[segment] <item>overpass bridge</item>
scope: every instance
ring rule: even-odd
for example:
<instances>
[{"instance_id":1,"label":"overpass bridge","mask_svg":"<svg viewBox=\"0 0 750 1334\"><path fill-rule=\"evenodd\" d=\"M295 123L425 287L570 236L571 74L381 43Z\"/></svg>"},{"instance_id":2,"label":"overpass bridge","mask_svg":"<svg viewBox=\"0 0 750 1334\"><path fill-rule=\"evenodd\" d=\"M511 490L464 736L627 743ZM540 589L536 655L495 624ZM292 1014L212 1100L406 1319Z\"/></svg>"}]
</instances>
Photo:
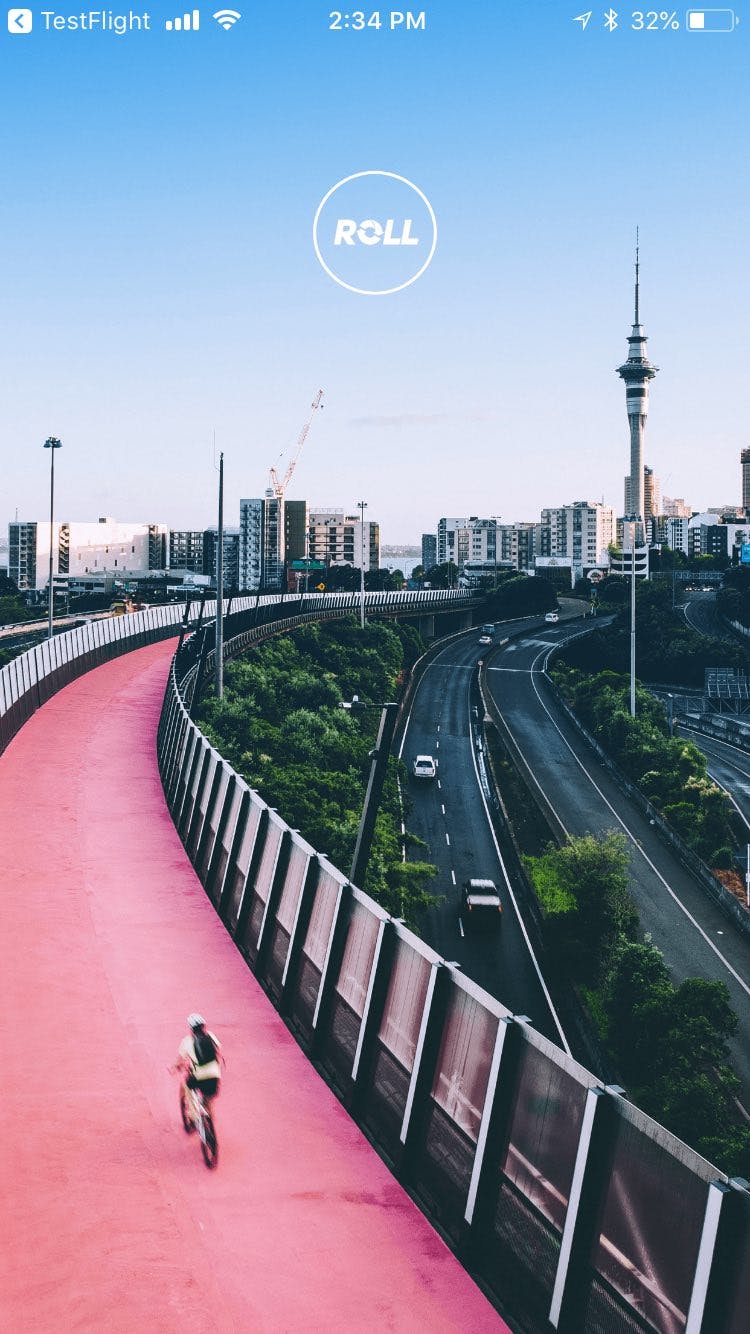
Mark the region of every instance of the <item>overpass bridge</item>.
<instances>
[{"instance_id":1,"label":"overpass bridge","mask_svg":"<svg viewBox=\"0 0 750 1334\"><path fill-rule=\"evenodd\" d=\"M0 672L0 785L6 962L0 982L8 1036L5 1135L8 1274L0 1299L8 1329L207 1330L505 1329L503 1322L466 1271L476 1275L517 1329L735 1334L745 1329L750 1277L750 1198L742 1184L726 1178L485 993L384 913L271 811L207 743L188 715L189 678L172 655L181 608L161 608L69 632L17 659ZM209 1176L178 1130L175 1092L166 1075L183 1014L199 1005L226 1040L231 1066L219 1107L220 1171ZM410 1195L441 1228L433 1232ZM377 1157L348 1113L379 1148Z\"/></svg>"}]
</instances>

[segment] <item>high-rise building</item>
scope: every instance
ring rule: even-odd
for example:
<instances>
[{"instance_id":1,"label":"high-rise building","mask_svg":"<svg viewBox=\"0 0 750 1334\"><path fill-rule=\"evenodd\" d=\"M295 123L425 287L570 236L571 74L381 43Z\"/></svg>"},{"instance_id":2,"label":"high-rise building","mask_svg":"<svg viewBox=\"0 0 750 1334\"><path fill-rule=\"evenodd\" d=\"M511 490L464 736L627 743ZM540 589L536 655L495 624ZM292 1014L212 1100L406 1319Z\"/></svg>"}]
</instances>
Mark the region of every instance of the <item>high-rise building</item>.
<instances>
[{"instance_id":1,"label":"high-rise building","mask_svg":"<svg viewBox=\"0 0 750 1334\"><path fill-rule=\"evenodd\" d=\"M290 568L292 561L305 560L307 553L308 527L308 506L305 500L284 500L285 541L284 541L286 566Z\"/></svg>"},{"instance_id":2,"label":"high-rise building","mask_svg":"<svg viewBox=\"0 0 750 1334\"><path fill-rule=\"evenodd\" d=\"M742 490L742 508L745 510L750 510L750 448L744 448L741 452Z\"/></svg>"},{"instance_id":3,"label":"high-rise building","mask_svg":"<svg viewBox=\"0 0 750 1334\"><path fill-rule=\"evenodd\" d=\"M438 523L437 534L437 565L452 562L461 568L465 560L468 549L468 520L464 518L455 518L441 517Z\"/></svg>"},{"instance_id":4,"label":"high-rise building","mask_svg":"<svg viewBox=\"0 0 750 1334\"><path fill-rule=\"evenodd\" d=\"M166 525L121 522L105 516L96 522L55 522L52 527L53 578L94 579L142 578L154 571L167 569L169 530ZM50 526L48 521L15 523L9 524L9 575L20 588L40 590L47 587L49 576Z\"/></svg>"},{"instance_id":5,"label":"high-rise building","mask_svg":"<svg viewBox=\"0 0 750 1334\"><path fill-rule=\"evenodd\" d=\"M357 568L361 568L364 542L364 570L374 570L380 567L380 546L379 523L365 520L363 533L361 515L346 515L343 509L321 509L310 510L308 532L309 559L322 562L326 566L347 564Z\"/></svg>"},{"instance_id":6,"label":"high-rise building","mask_svg":"<svg viewBox=\"0 0 750 1334\"><path fill-rule=\"evenodd\" d=\"M239 551L239 587L242 592L257 591L262 584L263 520L264 502L262 498L240 500Z\"/></svg>"},{"instance_id":7,"label":"high-rise building","mask_svg":"<svg viewBox=\"0 0 750 1334\"><path fill-rule=\"evenodd\" d=\"M240 586L239 576L240 572L239 563L240 533L238 528L225 528L223 535L223 583L225 595L238 590ZM218 575L218 528L215 526L203 531L204 547L204 563L203 572L215 585Z\"/></svg>"},{"instance_id":8,"label":"high-rise building","mask_svg":"<svg viewBox=\"0 0 750 1334\"><path fill-rule=\"evenodd\" d=\"M630 484L628 496L630 507L627 513L635 515L642 525L635 539L643 541L643 523L645 510L644 487L644 440L649 398L649 383L659 370L649 360L646 347L647 341L640 319L639 298L639 250L636 246L634 323L628 341L629 346L628 359L616 370L626 385L626 406L630 429Z\"/></svg>"},{"instance_id":9,"label":"high-rise building","mask_svg":"<svg viewBox=\"0 0 750 1334\"><path fill-rule=\"evenodd\" d=\"M15 522L9 523L8 548L8 578L22 591L37 590L37 522Z\"/></svg>"},{"instance_id":10,"label":"high-rise building","mask_svg":"<svg viewBox=\"0 0 750 1334\"><path fill-rule=\"evenodd\" d=\"M168 566L171 571L183 571L200 574L204 574L204 530L171 530L169 534L169 555Z\"/></svg>"},{"instance_id":11,"label":"high-rise building","mask_svg":"<svg viewBox=\"0 0 750 1334\"><path fill-rule=\"evenodd\" d=\"M282 588L285 559L285 539L284 503L270 488L262 498L240 500L239 555L239 584L242 591L254 591L260 588L271 590Z\"/></svg>"},{"instance_id":12,"label":"high-rise building","mask_svg":"<svg viewBox=\"0 0 750 1334\"><path fill-rule=\"evenodd\" d=\"M664 496L662 502L662 511L663 515L670 517L690 518L693 512L691 506L687 505L683 498L672 498Z\"/></svg>"},{"instance_id":13,"label":"high-rise building","mask_svg":"<svg viewBox=\"0 0 750 1334\"><path fill-rule=\"evenodd\" d=\"M644 465L643 474L643 516L647 538L649 534L649 524L662 513L661 483L651 467ZM623 513L627 515L635 512L631 494L631 479L629 473L624 479L624 508Z\"/></svg>"},{"instance_id":14,"label":"high-rise building","mask_svg":"<svg viewBox=\"0 0 750 1334\"><path fill-rule=\"evenodd\" d=\"M421 562L424 570L431 569L437 565L437 536L434 534L423 534L421 546Z\"/></svg>"},{"instance_id":15,"label":"high-rise building","mask_svg":"<svg viewBox=\"0 0 750 1334\"><path fill-rule=\"evenodd\" d=\"M615 539L614 509L599 502L578 501L562 507L543 509L541 513L542 534L539 555L551 558L566 558L571 560L574 572L606 564L608 560L608 549Z\"/></svg>"}]
</instances>

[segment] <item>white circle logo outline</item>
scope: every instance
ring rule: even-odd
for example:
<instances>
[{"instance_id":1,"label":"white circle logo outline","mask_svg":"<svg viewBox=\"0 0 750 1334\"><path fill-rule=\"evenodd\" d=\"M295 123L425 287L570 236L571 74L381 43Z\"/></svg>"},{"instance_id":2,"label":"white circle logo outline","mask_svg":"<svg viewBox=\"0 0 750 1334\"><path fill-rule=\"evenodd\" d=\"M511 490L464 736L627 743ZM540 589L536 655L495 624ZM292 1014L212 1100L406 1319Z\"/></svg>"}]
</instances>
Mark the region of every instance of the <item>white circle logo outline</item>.
<instances>
[{"instance_id":1,"label":"white circle logo outline","mask_svg":"<svg viewBox=\"0 0 750 1334\"><path fill-rule=\"evenodd\" d=\"M338 285L356 294L372 296L390 295L405 289L418 280L424 273L431 262L436 250L438 229L436 216L428 197L408 178L392 172L380 170L368 170L351 174L336 183L326 194L319 205L313 221L313 242L316 255L323 269ZM381 176L396 180L407 185L421 198L429 213L433 230L433 239L431 248L426 260L418 272L405 282L392 288L371 290L358 288L340 278L329 266L323 258L318 242L317 230L321 212L330 198L338 189L352 181L367 176Z\"/></svg>"}]
</instances>

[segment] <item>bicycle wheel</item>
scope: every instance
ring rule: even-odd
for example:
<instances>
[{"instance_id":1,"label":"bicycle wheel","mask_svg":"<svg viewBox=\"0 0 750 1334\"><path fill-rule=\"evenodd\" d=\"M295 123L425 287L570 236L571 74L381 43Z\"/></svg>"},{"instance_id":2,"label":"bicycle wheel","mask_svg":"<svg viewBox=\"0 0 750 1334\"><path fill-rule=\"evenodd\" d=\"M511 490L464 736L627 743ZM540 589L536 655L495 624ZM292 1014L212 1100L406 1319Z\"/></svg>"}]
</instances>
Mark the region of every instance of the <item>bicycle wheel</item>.
<instances>
[{"instance_id":1,"label":"bicycle wheel","mask_svg":"<svg viewBox=\"0 0 750 1334\"><path fill-rule=\"evenodd\" d=\"M182 1122L185 1132L189 1134L195 1130L195 1126L189 1109L186 1090L182 1087L180 1090L180 1109Z\"/></svg>"},{"instance_id":2,"label":"bicycle wheel","mask_svg":"<svg viewBox=\"0 0 750 1334\"><path fill-rule=\"evenodd\" d=\"M201 1148L205 1164L210 1169L215 1168L217 1162L218 1152L218 1147L214 1125L209 1111L207 1109L204 1114L203 1131L201 1138Z\"/></svg>"}]
</instances>

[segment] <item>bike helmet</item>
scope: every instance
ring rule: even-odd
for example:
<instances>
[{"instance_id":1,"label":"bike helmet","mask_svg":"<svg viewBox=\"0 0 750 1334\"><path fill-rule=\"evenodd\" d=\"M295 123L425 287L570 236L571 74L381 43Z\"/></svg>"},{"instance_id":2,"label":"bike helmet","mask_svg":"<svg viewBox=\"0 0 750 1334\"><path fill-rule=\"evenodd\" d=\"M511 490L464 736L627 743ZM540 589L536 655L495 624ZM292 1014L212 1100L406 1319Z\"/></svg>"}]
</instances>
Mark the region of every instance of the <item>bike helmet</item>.
<instances>
[{"instance_id":1,"label":"bike helmet","mask_svg":"<svg viewBox=\"0 0 750 1334\"><path fill-rule=\"evenodd\" d=\"M188 1025L191 1030L199 1029L205 1027L205 1020L199 1013L193 1013L188 1016L187 1021Z\"/></svg>"}]
</instances>

